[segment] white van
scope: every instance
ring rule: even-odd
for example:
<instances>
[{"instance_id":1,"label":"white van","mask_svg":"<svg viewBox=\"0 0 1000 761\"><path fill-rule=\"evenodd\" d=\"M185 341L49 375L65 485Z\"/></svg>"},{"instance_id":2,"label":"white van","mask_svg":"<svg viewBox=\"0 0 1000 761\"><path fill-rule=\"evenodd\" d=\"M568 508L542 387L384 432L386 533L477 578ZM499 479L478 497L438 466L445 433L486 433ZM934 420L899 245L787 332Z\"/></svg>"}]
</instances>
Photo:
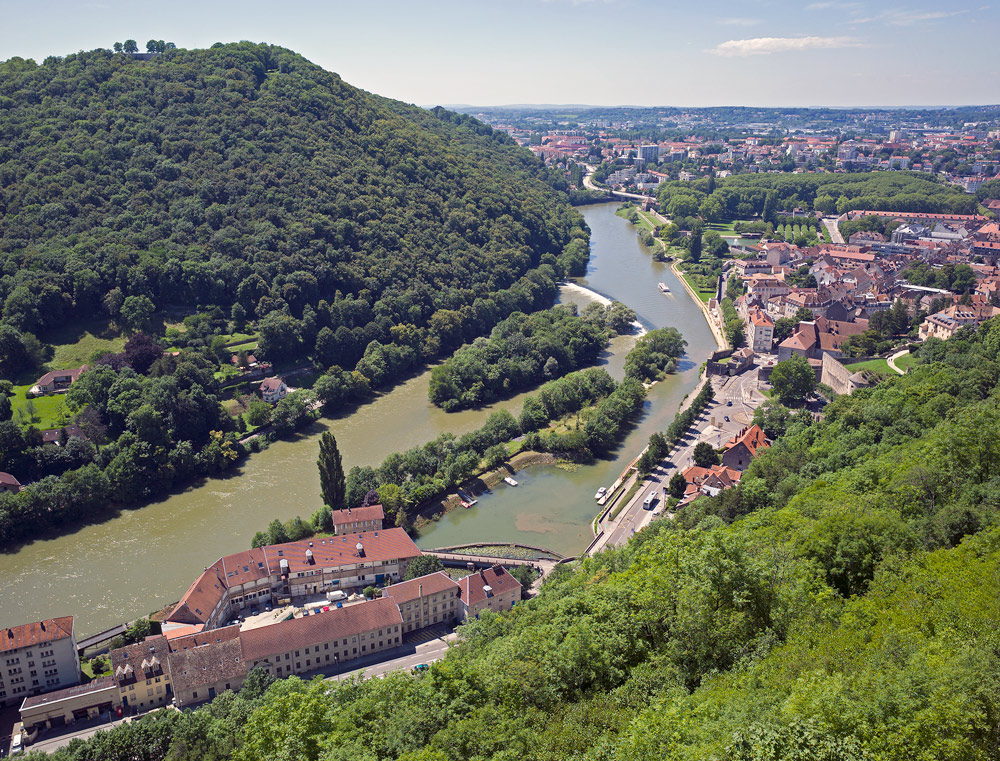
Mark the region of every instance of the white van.
<instances>
[{"instance_id":1,"label":"white van","mask_svg":"<svg viewBox=\"0 0 1000 761\"><path fill-rule=\"evenodd\" d=\"M656 497L655 491L649 493L645 499L643 505L644 509L650 509Z\"/></svg>"},{"instance_id":2,"label":"white van","mask_svg":"<svg viewBox=\"0 0 1000 761\"><path fill-rule=\"evenodd\" d=\"M12 741L9 755L12 756L20 755L24 753L23 737L22 730L22 724L19 722L14 726L12 734Z\"/></svg>"}]
</instances>

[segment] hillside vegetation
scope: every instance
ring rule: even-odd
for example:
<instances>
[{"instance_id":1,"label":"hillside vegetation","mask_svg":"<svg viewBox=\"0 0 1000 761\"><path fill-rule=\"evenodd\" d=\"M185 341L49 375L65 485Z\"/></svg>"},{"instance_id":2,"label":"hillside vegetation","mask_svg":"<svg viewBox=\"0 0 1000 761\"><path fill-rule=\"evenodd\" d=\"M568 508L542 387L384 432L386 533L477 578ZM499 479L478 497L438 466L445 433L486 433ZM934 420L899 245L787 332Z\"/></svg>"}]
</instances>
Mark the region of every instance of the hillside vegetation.
<instances>
[{"instance_id":1,"label":"hillside vegetation","mask_svg":"<svg viewBox=\"0 0 1000 761\"><path fill-rule=\"evenodd\" d=\"M389 341L392 325L411 323L423 328L439 310L460 310L507 288L543 261L556 266L575 220L567 204L543 182L541 164L507 137L470 118L441 110L429 112L366 94L286 49L240 42L201 50L171 50L147 62L101 50L45 60L42 65L16 58L0 63L0 200L5 216L0 232L0 297L4 326L39 335L74 318L106 309L116 316L128 296L147 297L155 307L221 306L227 317L236 306L245 320L286 313L299 322L295 337L310 349L320 329L330 327L344 348L328 363L354 364L371 340ZM479 311L462 313L458 328L478 335Z\"/></svg>"},{"instance_id":2,"label":"hillside vegetation","mask_svg":"<svg viewBox=\"0 0 1000 761\"><path fill-rule=\"evenodd\" d=\"M281 402L270 415L266 407L233 417L219 403L235 393L222 382L241 373L230 364L235 337L253 337L243 348L278 365L311 364L321 376L315 395L328 413L368 399L372 389L389 387L421 364L474 340L514 313L551 307L558 279L587 265L589 231L536 159L506 136L469 117L438 109L427 111L364 93L286 49L241 42L199 50L169 49L147 61L101 49L35 63L16 58L0 63L0 375L14 384L0 383L0 467L30 487L0 499L0 546L100 515L111 505L141 501L197 477L229 470L247 450L238 440L248 425L271 425L278 436L312 421L313 394L303 389ZM77 422L89 439L65 448L44 447L32 423L49 422L40 404L26 417L27 400L17 396L17 419L7 397L53 367L79 365L82 345L94 346L91 369L67 396L62 422ZM107 341L95 342L85 333L99 315L115 323ZM67 344L56 354L47 341Z\"/></svg>"},{"instance_id":3,"label":"hillside vegetation","mask_svg":"<svg viewBox=\"0 0 1000 761\"><path fill-rule=\"evenodd\" d=\"M460 644L423 676L396 674L362 683L284 680L263 691L257 681L246 695L219 697L209 708L186 714L163 712L57 754L58 759L126 758L125 748L148 747L147 758L479 760L576 758L597 760L886 761L985 761L1000 755L1000 643L1000 529L997 525L1000 481L1000 364L1000 319L945 343L929 340L912 372L832 402L819 423L802 414L792 416L782 437L752 465L736 490L691 504L673 520L657 520L622 549L605 552L549 577L540 596L501 616L486 614L461 629Z\"/></svg>"}]
</instances>

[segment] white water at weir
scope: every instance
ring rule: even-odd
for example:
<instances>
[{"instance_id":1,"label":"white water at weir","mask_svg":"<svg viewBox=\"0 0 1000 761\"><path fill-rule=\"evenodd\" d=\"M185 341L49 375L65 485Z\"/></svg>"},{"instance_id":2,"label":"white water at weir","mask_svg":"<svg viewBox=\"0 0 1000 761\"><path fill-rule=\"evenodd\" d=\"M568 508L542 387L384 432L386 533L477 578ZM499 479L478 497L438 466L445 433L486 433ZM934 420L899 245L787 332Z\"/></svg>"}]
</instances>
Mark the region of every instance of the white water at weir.
<instances>
[{"instance_id":1,"label":"white water at weir","mask_svg":"<svg viewBox=\"0 0 1000 761\"><path fill-rule=\"evenodd\" d=\"M423 444L447 430L459 434L478 428L493 410L503 408L518 414L526 393L483 409L447 414L428 403L429 371L408 380L348 416L322 421L291 441L280 441L250 458L229 478L208 480L146 506L53 539L35 541L14 553L0 556L0 627L67 614L75 615L77 634L86 635L145 614L177 599L202 570L222 555L248 548L252 535L273 520L310 515L321 505L316 463L319 434L328 429L335 434L346 465L378 464L388 453ZM701 312L666 265L654 262L628 222L614 215L613 204L581 208L592 231L592 256L586 277L562 289L560 300L584 305L596 295L623 302L636 311L642 329L675 326L682 332L689 345L677 374L651 388L641 418L612 459L567 470L546 466L520 471L518 488L501 486L471 509L453 511L424 531L417 544L427 547L478 541L517 541L571 554L583 549L591 542L590 523L598 509L592 497L599 486L610 484L655 430L665 430L682 399L697 383L698 368L714 349L714 342ZM615 378L622 378L624 358L638 336L617 336L600 361ZM673 293L662 295L655 284L666 282Z\"/></svg>"}]
</instances>

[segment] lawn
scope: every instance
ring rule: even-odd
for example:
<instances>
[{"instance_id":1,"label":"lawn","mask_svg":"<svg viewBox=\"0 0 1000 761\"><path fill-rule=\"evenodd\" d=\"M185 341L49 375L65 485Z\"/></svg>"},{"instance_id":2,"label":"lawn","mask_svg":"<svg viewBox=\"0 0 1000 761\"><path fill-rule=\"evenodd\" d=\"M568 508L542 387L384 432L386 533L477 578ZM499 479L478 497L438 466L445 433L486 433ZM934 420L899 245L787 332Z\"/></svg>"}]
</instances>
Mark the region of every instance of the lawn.
<instances>
[{"instance_id":1,"label":"lawn","mask_svg":"<svg viewBox=\"0 0 1000 761\"><path fill-rule=\"evenodd\" d=\"M693 280L685 273L681 270L677 269L680 271L681 275L684 280L694 292L698 294L699 298L706 303L712 299L716 294L716 290L703 290L699 289Z\"/></svg>"},{"instance_id":2,"label":"lawn","mask_svg":"<svg viewBox=\"0 0 1000 761\"><path fill-rule=\"evenodd\" d=\"M706 224L704 229L707 231L713 231L717 232L721 235L736 235L734 227L735 222L729 221L731 222L723 222Z\"/></svg>"},{"instance_id":3,"label":"lawn","mask_svg":"<svg viewBox=\"0 0 1000 761\"><path fill-rule=\"evenodd\" d=\"M60 394L27 399L26 394L34 382L23 385L13 387L14 394L11 400L13 411L13 420L23 425L33 425L42 430L47 430L67 424L69 420L69 414L65 401L65 394Z\"/></svg>"},{"instance_id":4,"label":"lawn","mask_svg":"<svg viewBox=\"0 0 1000 761\"><path fill-rule=\"evenodd\" d=\"M52 345L54 350L52 360L47 363L48 369L71 369L90 362L95 353L114 353L121 352L127 340L104 319L95 320L81 321L54 331L46 337L46 341Z\"/></svg>"},{"instance_id":5,"label":"lawn","mask_svg":"<svg viewBox=\"0 0 1000 761\"><path fill-rule=\"evenodd\" d=\"M897 367L905 372L917 364L917 359L911 352L902 356L895 361Z\"/></svg>"},{"instance_id":6,"label":"lawn","mask_svg":"<svg viewBox=\"0 0 1000 761\"><path fill-rule=\"evenodd\" d=\"M888 365L887 360L880 358L844 365L854 372L870 371L878 375L889 377L897 375Z\"/></svg>"}]
</instances>

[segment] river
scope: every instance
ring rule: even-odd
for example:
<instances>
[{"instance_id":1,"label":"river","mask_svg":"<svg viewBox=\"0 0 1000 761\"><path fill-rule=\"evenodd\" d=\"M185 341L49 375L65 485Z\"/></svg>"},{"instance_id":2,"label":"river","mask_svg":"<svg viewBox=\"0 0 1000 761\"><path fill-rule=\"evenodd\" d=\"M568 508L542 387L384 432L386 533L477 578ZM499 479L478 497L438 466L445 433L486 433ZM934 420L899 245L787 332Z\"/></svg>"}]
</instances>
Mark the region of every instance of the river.
<instances>
[{"instance_id":1,"label":"river","mask_svg":"<svg viewBox=\"0 0 1000 761\"><path fill-rule=\"evenodd\" d=\"M352 414L318 423L293 440L277 442L249 459L229 478L208 480L145 507L124 511L110 520L52 539L36 541L11 554L0 555L0 625L5 626L69 614L75 614L77 635L93 633L108 626L146 614L179 598L203 568L222 555L248 548L252 535L274 518L306 517L321 506L316 462L319 434L328 429L336 435L346 469L357 464L377 464L390 452L421 444L448 430L460 434L478 427L493 409L506 408L518 414L524 394L485 409L446 414L427 401L428 371L412 378ZM502 485L469 510L453 511L426 528L416 542L423 548L477 541L517 541L546 547L568 555L585 549L592 537L589 525L598 510L593 496L599 486L610 485L655 430L665 430L683 397L696 385L699 367L716 346L701 312L666 265L654 262L628 222L614 215L615 204L602 204L581 209L592 231L590 265L581 285L633 307L644 328L677 326L689 344L678 373L651 388L642 416L612 460L566 470L553 465L520 471L518 488ZM625 355L636 339L630 336L616 338L602 360L611 374L620 379ZM564 288L560 300L583 304L588 296ZM667 283L673 293L663 296L656 287L659 281Z\"/></svg>"}]
</instances>

